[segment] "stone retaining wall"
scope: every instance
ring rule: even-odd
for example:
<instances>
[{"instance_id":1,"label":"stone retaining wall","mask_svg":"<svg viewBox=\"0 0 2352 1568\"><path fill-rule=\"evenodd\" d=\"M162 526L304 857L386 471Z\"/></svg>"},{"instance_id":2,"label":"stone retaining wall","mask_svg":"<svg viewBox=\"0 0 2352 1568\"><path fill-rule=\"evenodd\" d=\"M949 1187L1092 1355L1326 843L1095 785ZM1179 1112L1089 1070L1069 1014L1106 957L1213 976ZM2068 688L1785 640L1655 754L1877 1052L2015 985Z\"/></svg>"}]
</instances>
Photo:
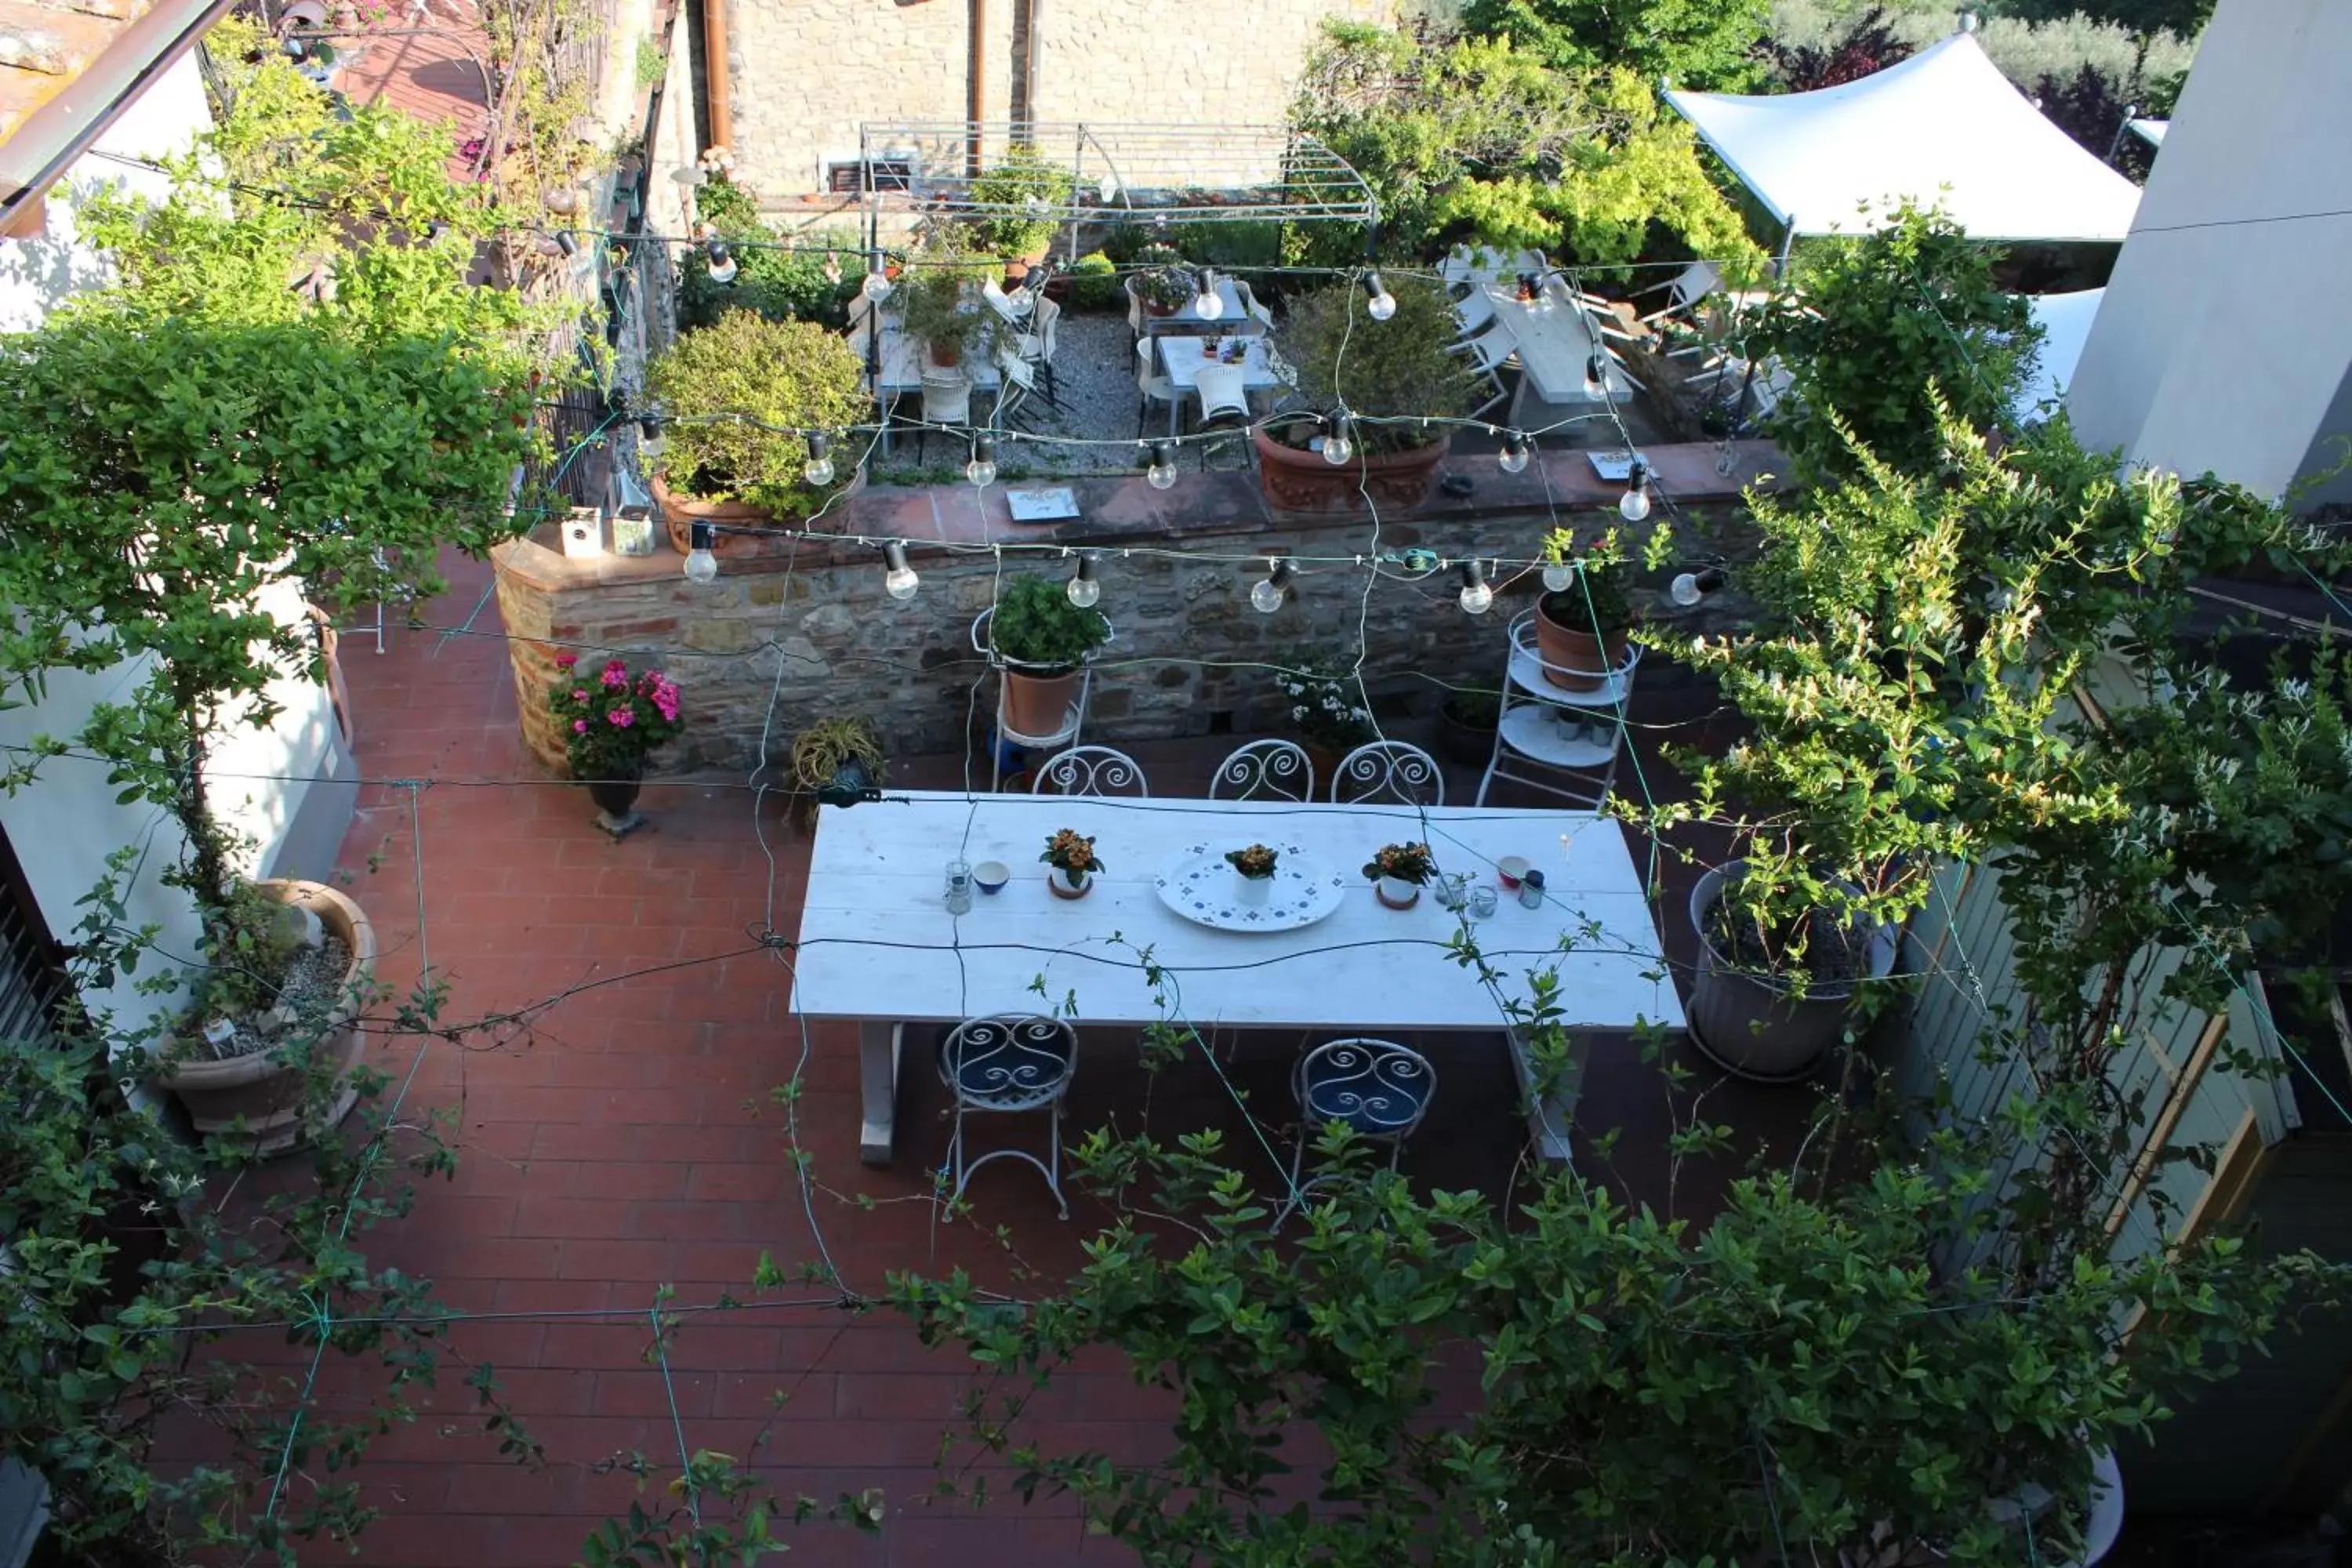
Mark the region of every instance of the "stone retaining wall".
<instances>
[{"instance_id":1,"label":"stone retaining wall","mask_svg":"<svg viewBox=\"0 0 2352 1568\"><path fill-rule=\"evenodd\" d=\"M837 713L867 716L895 755L954 751L992 724L997 684L970 644L972 619L992 602L999 574L1038 570L1066 579L1068 559L947 539L974 492L958 486L941 490L872 490L845 505L844 535L722 557L723 575L708 586L688 583L667 544L648 558L565 559L550 531L500 548L498 585L529 748L551 771L563 771L562 740L543 704L560 647L663 667L683 689L687 734L656 758L660 774L745 773L765 756L780 760L804 724ZM1192 478L1164 495L1131 479L1080 484L1093 521L1036 531L987 521L995 538L1092 549L1116 640L1098 661L1087 740L1108 742L1275 728L1278 700L1261 662L1298 657L1348 660L1365 647L1364 674L1378 704L1392 713L1433 710L1447 685L1496 686L1508 619L1533 601L1534 579L1505 586L1491 614L1473 618L1457 607L1457 577L1357 565L1356 558L1423 548L1448 556L1530 557L1551 524L1543 510L1436 510L1397 520L1278 518L1254 503L1254 476ZM1685 500L1677 552L1685 561L1742 554L1746 515L1727 493L1703 508ZM878 538L940 538L910 552L922 584L911 601L887 598ZM1271 554L1299 562L1293 600L1273 616L1255 612L1248 596ZM1735 591L1713 595L1696 611L1674 613L1658 592L1672 569L1643 579L1656 609L1706 630L1742 614ZM1194 519L1133 526L1098 521L1124 505L1160 505ZM1588 510L1562 514L1585 532L1617 521L1613 512Z\"/></svg>"}]
</instances>

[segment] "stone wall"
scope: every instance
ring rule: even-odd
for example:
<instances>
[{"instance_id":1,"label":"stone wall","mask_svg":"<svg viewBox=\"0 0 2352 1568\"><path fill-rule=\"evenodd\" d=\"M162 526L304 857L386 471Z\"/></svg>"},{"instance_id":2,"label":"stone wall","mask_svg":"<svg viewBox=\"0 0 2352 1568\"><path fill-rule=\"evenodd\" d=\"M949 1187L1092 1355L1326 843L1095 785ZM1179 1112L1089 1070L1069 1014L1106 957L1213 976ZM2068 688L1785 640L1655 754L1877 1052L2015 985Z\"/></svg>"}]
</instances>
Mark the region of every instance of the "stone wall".
<instances>
[{"instance_id":1,"label":"stone wall","mask_svg":"<svg viewBox=\"0 0 2352 1568\"><path fill-rule=\"evenodd\" d=\"M559 647L576 648L584 661L614 653L665 668L684 689L688 733L656 758L657 773L745 774L765 754L781 759L803 726L835 713L867 716L895 755L955 752L993 722L997 684L970 643L972 619L992 603L1000 573L1040 571L1066 579L1071 563L1056 555L947 542L913 548L920 591L903 604L886 596L879 537L941 537L943 509L971 505L969 489L872 491L848 504L845 535L722 557L722 575L709 586L688 584L668 547L647 558L564 559L551 536L502 547L498 584L529 746L551 771L562 771L562 742L543 706ZM1532 601L1534 580L1506 585L1491 614L1473 618L1458 608L1456 576L1357 565L1357 557L1424 548L1449 556L1531 557L1551 523L1541 509L1423 512L1408 519L1301 521L1234 501L1255 480L1247 475L1188 479L1165 496L1135 480L1095 482L1107 495L1087 512L1097 519L1140 496L1169 509L1170 520L1141 526L1083 523L1019 534L1024 542L1063 541L1097 552L1102 609L1118 631L1097 665L1087 740L1111 742L1276 728L1276 700L1262 660L1365 658L1364 674L1381 709L1394 716L1433 710L1448 684L1497 685L1508 619ZM1677 549L1684 561L1740 556L1747 530L1737 504L1701 511L1686 502ZM1293 600L1270 616L1253 610L1248 595L1272 554L1299 562ZM1739 615L1737 595L1718 594L1685 616L1699 630ZM1563 518L1590 532L1615 514L1589 509ZM1737 501L1736 481L1713 499ZM1672 570L1644 579L1654 591Z\"/></svg>"},{"instance_id":2,"label":"stone wall","mask_svg":"<svg viewBox=\"0 0 2352 1568\"><path fill-rule=\"evenodd\" d=\"M856 158L861 121L967 120L971 0L729 0L732 134L739 174L772 203L823 190L824 164ZM1027 119L1237 127L1281 122L1305 55L1328 14L1384 21L1427 6L1413 0L1196 0L1176 6L1155 0L1030 0L1038 38ZM985 7L982 60L984 120L1005 122L1020 114L1015 92L1023 69L1016 0L994 0Z\"/></svg>"}]
</instances>

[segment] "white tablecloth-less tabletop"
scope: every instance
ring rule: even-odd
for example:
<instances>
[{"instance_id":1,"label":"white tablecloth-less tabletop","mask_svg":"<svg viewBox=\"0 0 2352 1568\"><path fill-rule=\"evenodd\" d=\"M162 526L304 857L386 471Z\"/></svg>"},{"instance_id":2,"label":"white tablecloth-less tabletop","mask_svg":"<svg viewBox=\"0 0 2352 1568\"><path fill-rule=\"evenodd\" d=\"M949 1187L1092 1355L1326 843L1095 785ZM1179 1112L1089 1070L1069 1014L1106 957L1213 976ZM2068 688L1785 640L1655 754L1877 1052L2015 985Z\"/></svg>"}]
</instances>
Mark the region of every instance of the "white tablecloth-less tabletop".
<instances>
[{"instance_id":1,"label":"white tablecloth-less tabletop","mask_svg":"<svg viewBox=\"0 0 2352 1568\"><path fill-rule=\"evenodd\" d=\"M1179 415L1189 395L1197 393L1196 374L1204 365L1217 362L1209 358L1213 345L1231 341L1206 337L1164 336L1155 339L1175 395L1170 398L1170 436L1178 435ZM1238 363L1244 372L1245 395L1274 390L1283 384L1273 370L1266 340L1263 338L1245 338L1244 357Z\"/></svg>"},{"instance_id":2,"label":"white tablecloth-less tabletop","mask_svg":"<svg viewBox=\"0 0 2352 1568\"><path fill-rule=\"evenodd\" d=\"M1494 886L1496 859L1521 855L1547 875L1548 901L1532 910L1504 891L1495 917L1474 927L1479 947L1522 999L1528 970L1558 965L1567 1025L1605 1029L1684 1026L1637 867L1616 824L1583 812L1218 802L1187 799L1112 800L893 792L883 801L821 811L794 960L793 1011L860 1024L863 1153L872 1163L889 1159L901 1026L1073 1004L1077 1022L1140 1026L1166 1017L1199 1027L1495 1031L1507 1028L1495 998L1447 948L1461 922L1426 890L1416 908L1394 911L1379 904L1360 869L1382 844L1426 837L1439 867ZM1217 852L1255 842L1289 847L1347 880L1337 911L1308 928L1282 933L1213 931L1179 916L1161 902L1153 879L1197 843ZM1050 834L1066 826L1091 837L1108 868L1083 900L1054 899L1037 858ZM943 868L956 858L1005 863L1013 880L959 918L944 909ZM1167 1014L1142 970L1139 949L1166 973Z\"/></svg>"},{"instance_id":3,"label":"white tablecloth-less tabletop","mask_svg":"<svg viewBox=\"0 0 2352 1568\"><path fill-rule=\"evenodd\" d=\"M1204 332L1259 333L1264 331L1264 325L1249 314L1232 279L1221 276L1215 280L1220 310L1215 317L1200 317L1192 301L1187 301L1168 315L1154 315L1146 310L1141 317L1145 336Z\"/></svg>"},{"instance_id":4,"label":"white tablecloth-less tabletop","mask_svg":"<svg viewBox=\"0 0 2352 1568\"><path fill-rule=\"evenodd\" d=\"M1498 320L1514 336L1524 375L1513 407L1513 424L1517 424L1518 405L1530 392L1548 404L1585 404L1628 398L1632 391L1622 372L1611 363L1607 400L1588 388L1588 371L1597 342L1589 319L1556 280L1547 284L1540 298L1529 302L1516 299L1516 282L1497 282L1485 288Z\"/></svg>"}]
</instances>

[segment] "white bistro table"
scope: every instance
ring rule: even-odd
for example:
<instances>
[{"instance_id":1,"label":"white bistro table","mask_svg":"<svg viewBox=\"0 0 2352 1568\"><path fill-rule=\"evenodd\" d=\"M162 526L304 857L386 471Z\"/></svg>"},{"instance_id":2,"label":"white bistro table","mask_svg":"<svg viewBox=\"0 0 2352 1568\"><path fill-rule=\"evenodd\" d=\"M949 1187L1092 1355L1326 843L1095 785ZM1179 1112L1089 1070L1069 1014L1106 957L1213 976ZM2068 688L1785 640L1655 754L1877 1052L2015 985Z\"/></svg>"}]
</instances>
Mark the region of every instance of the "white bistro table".
<instances>
[{"instance_id":1,"label":"white bistro table","mask_svg":"<svg viewBox=\"0 0 2352 1568\"><path fill-rule=\"evenodd\" d=\"M1516 287L1498 282L1484 286L1499 321L1512 333L1524 373L1512 405L1511 423L1520 425L1520 409L1530 392L1546 404L1595 404L1629 398L1632 389L1622 370L1610 359L1605 395L1591 387L1588 380L1590 362L1600 346L1588 316L1556 279L1547 282L1538 299L1528 302L1516 298Z\"/></svg>"},{"instance_id":2,"label":"white bistro table","mask_svg":"<svg viewBox=\"0 0 2352 1568\"><path fill-rule=\"evenodd\" d=\"M1163 336L1154 340L1171 384L1169 435L1178 435L1181 413L1188 400L1197 396L1197 373L1206 365L1225 363L1211 357L1214 346L1236 340L1183 336ZM1284 384L1274 370L1267 341L1262 337L1244 339L1244 355L1237 364L1243 370L1244 395L1254 395L1277 389Z\"/></svg>"},{"instance_id":3,"label":"white bistro table","mask_svg":"<svg viewBox=\"0 0 2352 1568\"><path fill-rule=\"evenodd\" d=\"M1427 890L1412 910L1381 907L1360 870L1382 844L1425 839L1439 868L1494 886L1496 860L1522 855L1547 876L1547 902L1531 910L1503 891L1494 918L1473 925L1478 947L1520 1000L1528 971L1557 965L1566 1026L1681 1029L1684 1017L1638 871L1618 825L1587 812L1153 799L1122 800L893 792L878 802L821 809L795 954L792 1009L804 1018L854 1020L860 1028L863 1157L877 1164L891 1157L898 1047L905 1025L1073 1005L1076 1022L1139 1026L1166 1018L1202 1028L1505 1031L1496 999L1448 949L1462 922ZM1154 879L1200 845L1217 854L1255 842L1273 844L1344 880L1336 910L1314 924L1286 932L1213 931L1178 915L1161 900ZM1107 868L1082 900L1053 898L1037 858L1050 834L1066 826L1092 837ZM1013 879L959 918L944 909L944 866L957 858L1005 863ZM1140 949L1165 973L1166 1011L1142 970ZM1542 1131L1548 1154L1566 1154L1565 1123Z\"/></svg>"}]
</instances>

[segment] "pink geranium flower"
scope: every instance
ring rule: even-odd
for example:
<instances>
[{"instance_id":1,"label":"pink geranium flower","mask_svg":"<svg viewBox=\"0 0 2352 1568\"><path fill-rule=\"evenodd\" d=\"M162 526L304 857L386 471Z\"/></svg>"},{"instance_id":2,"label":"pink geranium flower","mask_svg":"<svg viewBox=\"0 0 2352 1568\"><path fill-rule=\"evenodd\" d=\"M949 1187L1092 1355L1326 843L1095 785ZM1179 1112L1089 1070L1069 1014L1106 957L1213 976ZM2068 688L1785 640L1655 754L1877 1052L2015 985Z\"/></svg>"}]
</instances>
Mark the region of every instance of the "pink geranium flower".
<instances>
[{"instance_id":1,"label":"pink geranium flower","mask_svg":"<svg viewBox=\"0 0 2352 1568\"><path fill-rule=\"evenodd\" d=\"M608 714L609 722L615 727L627 728L635 722L635 715L633 710L625 707L613 709Z\"/></svg>"},{"instance_id":2,"label":"pink geranium flower","mask_svg":"<svg viewBox=\"0 0 2352 1568\"><path fill-rule=\"evenodd\" d=\"M571 668L578 663L578 657L576 653L566 651L555 655L555 662L559 668Z\"/></svg>"},{"instance_id":3,"label":"pink geranium flower","mask_svg":"<svg viewBox=\"0 0 2352 1568\"><path fill-rule=\"evenodd\" d=\"M572 694L572 700L577 702L584 703L588 699L588 692L583 689L574 689Z\"/></svg>"},{"instance_id":4,"label":"pink geranium flower","mask_svg":"<svg viewBox=\"0 0 2352 1568\"><path fill-rule=\"evenodd\" d=\"M573 726L574 732L583 733L587 732L590 727L588 721L583 719L574 720Z\"/></svg>"},{"instance_id":5,"label":"pink geranium flower","mask_svg":"<svg viewBox=\"0 0 2352 1568\"><path fill-rule=\"evenodd\" d=\"M627 686L627 678L625 668L608 666L601 677L602 685L609 689L620 689Z\"/></svg>"}]
</instances>

